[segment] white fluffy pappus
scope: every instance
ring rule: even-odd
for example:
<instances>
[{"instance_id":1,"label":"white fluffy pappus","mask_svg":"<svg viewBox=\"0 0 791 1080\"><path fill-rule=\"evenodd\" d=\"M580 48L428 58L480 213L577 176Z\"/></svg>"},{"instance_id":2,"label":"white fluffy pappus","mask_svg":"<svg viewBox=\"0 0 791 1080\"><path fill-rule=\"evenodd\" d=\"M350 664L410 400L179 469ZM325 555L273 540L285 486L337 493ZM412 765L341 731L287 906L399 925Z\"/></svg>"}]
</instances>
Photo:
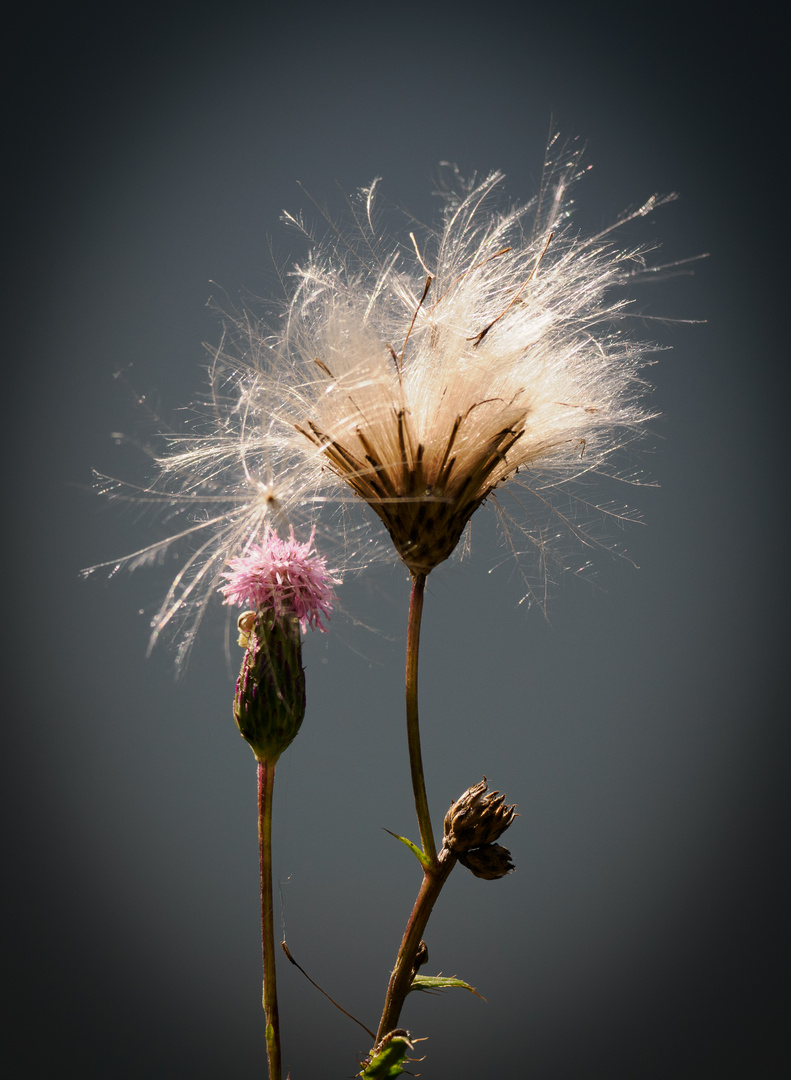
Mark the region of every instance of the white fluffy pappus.
<instances>
[{"instance_id":1,"label":"white fluffy pappus","mask_svg":"<svg viewBox=\"0 0 791 1080\"><path fill-rule=\"evenodd\" d=\"M580 177L580 153L561 150L546 168L541 190L528 205L500 210L500 173L446 195L441 227L388 240L377 224L376 182L351 201L353 231L334 227L295 271L280 325L247 312L225 313L226 333L210 367L210 407L188 435L167 437L152 484L137 493L99 477L103 491L165 506L168 514L187 518L170 536L105 567L138 567L183 542L190 548L152 624L152 645L167 626L180 631L179 657L183 659L228 562L259 541L266 526L316 529L316 547L347 569L397 555L413 574L427 574L455 550L474 511L485 502L497 509L514 555L528 555L527 594L545 598L554 538L569 531L585 545L595 537L569 506L570 495L591 473L613 475L614 454L633 441L650 415L641 402L646 386L640 373L652 345L634 340L627 331L627 282L648 271L644 249L618 247L613 231L673 197L651 199L593 237L578 236L570 216L570 186ZM389 536L372 531L377 516ZM586 519L595 504L582 499Z\"/></svg>"}]
</instances>

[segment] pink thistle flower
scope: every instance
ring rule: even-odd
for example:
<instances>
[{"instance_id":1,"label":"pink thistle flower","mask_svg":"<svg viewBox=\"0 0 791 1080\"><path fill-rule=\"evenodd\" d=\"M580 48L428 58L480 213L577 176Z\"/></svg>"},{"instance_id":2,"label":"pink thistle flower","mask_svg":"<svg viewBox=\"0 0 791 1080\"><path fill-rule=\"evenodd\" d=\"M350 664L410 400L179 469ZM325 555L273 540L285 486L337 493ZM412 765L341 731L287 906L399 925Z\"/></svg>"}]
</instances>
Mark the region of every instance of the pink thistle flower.
<instances>
[{"instance_id":1,"label":"pink thistle flower","mask_svg":"<svg viewBox=\"0 0 791 1080\"><path fill-rule=\"evenodd\" d=\"M251 607L256 610L272 610L278 618L288 614L298 619L303 632L310 628L326 631L321 618L329 618L335 596L333 586L340 582L326 568L326 559L311 551L314 535L312 531L309 541L303 544L296 539L292 527L288 538L282 540L270 526L266 528L261 546L251 543L243 556L227 560L231 570L222 574L228 583L220 587L225 603Z\"/></svg>"}]
</instances>

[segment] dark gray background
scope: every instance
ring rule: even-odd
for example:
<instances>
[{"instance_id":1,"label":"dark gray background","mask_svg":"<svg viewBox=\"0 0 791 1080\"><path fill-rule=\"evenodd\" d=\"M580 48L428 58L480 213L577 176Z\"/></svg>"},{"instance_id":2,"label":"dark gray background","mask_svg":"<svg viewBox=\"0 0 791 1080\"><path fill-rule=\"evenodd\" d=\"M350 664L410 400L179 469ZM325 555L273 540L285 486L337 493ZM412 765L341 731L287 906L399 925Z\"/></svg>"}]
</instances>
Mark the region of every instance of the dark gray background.
<instances>
[{"instance_id":1,"label":"dark gray background","mask_svg":"<svg viewBox=\"0 0 791 1080\"><path fill-rule=\"evenodd\" d=\"M649 326L668 351L653 370L658 421L643 460L660 487L633 492L647 523L623 537L641 570L600 555L597 592L567 576L544 616L517 606L519 586L506 567L490 575L500 549L490 518L475 521L473 557L432 574L424 627L421 694L430 800L438 824L450 800L484 773L521 808L508 839L518 872L497 884L454 873L429 928L430 971L461 975L485 994L410 999L403 1018L429 1056L419 1070L429 1080L513 1076L550 1080L785 1076L788 1064L787 727L779 676L785 654L787 359L779 328L789 302L781 264L788 169L777 62L780 25L758 15L704 20L694 5L426 5L275 8L231 1L223 5L39 6L10 25L5 102L11 106L5 340L7 645L7 939L14 1004L3 1048L16 1077L263 1077L254 762L233 728L220 615L208 621L187 676L177 685L166 650L145 659L148 618L169 582L166 570L82 583L78 570L156 538L133 514L88 494L91 467L128 477L137 464L110 432L145 433L119 371L168 416L202 389L203 341L217 342L220 327L204 304L218 282L232 297L274 289L269 236L281 262L304 252L277 217L309 205L295 181L339 209L345 192L382 175L384 193L425 220L435 211L431 178L443 158L469 172L502 168L515 201L534 193L549 125L586 140L593 170L578 190L580 226L591 231L655 191L683 195L641 226L640 238L661 238L667 260L711 251L696 275L642 290L640 300L653 314L708 319L707 326ZM294 956L348 1009L374 1027L395 949L420 878L412 857L380 827L415 835L402 726L402 661L408 581L393 568L344 585L343 604L372 630L339 615L329 636L308 641L309 712L302 733L279 767L274 845L286 932ZM285 963L280 971L284 1054L294 1080L350 1076L368 1038Z\"/></svg>"}]
</instances>

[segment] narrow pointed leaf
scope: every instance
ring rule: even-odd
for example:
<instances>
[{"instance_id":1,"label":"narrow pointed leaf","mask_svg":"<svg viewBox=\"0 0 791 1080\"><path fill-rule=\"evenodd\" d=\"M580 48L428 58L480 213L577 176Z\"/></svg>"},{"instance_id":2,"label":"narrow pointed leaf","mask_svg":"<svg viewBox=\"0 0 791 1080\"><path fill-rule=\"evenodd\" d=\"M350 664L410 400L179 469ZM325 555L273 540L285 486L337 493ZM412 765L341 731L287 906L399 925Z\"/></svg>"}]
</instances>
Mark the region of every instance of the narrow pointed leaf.
<instances>
[{"instance_id":1,"label":"narrow pointed leaf","mask_svg":"<svg viewBox=\"0 0 791 1080\"><path fill-rule=\"evenodd\" d=\"M446 977L442 975L434 976L415 975L409 989L411 990L419 990L425 992L440 991L456 987L465 989L471 992L485 1001L486 999L481 995L471 986L463 980L453 977Z\"/></svg>"},{"instance_id":2,"label":"narrow pointed leaf","mask_svg":"<svg viewBox=\"0 0 791 1080\"><path fill-rule=\"evenodd\" d=\"M431 863L429 859L420 848L407 838L397 834L388 829L383 829L390 835L402 842L411 850L418 860L423 868L427 870L431 868Z\"/></svg>"}]
</instances>

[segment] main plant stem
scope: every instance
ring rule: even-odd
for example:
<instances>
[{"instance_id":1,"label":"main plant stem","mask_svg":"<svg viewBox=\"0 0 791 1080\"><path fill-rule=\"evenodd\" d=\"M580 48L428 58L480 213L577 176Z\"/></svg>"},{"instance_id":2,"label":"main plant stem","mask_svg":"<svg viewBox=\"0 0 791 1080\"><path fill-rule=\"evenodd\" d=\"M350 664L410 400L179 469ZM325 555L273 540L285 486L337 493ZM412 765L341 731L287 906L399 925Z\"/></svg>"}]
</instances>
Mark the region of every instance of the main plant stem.
<instances>
[{"instance_id":1,"label":"main plant stem","mask_svg":"<svg viewBox=\"0 0 791 1080\"><path fill-rule=\"evenodd\" d=\"M456 862L456 856L444 847L439 854L434 870L424 870L424 878L404 933L394 968L391 974L382 1015L376 1037L377 1043L388 1033L398 1026L399 1016L413 979L415 959L433 907L446 880Z\"/></svg>"},{"instance_id":2,"label":"main plant stem","mask_svg":"<svg viewBox=\"0 0 791 1080\"><path fill-rule=\"evenodd\" d=\"M397 1026L400 1013L415 973L415 959L432 909L446 880L456 861L456 857L445 847L437 854L429 812L421 753L418 710L418 667L420 632L426 578L426 574L414 574L409 608L406 661L406 711L408 744L413 791L423 850L427 863L424 867L424 878L404 933L389 983L377 1037L377 1042Z\"/></svg>"},{"instance_id":3,"label":"main plant stem","mask_svg":"<svg viewBox=\"0 0 791 1080\"><path fill-rule=\"evenodd\" d=\"M266 1020L266 1040L269 1069L269 1080L282 1080L279 1023L276 982L273 911L272 860L272 815L275 762L258 761L258 813L262 938L264 978L263 983L263 1004Z\"/></svg>"}]
</instances>

